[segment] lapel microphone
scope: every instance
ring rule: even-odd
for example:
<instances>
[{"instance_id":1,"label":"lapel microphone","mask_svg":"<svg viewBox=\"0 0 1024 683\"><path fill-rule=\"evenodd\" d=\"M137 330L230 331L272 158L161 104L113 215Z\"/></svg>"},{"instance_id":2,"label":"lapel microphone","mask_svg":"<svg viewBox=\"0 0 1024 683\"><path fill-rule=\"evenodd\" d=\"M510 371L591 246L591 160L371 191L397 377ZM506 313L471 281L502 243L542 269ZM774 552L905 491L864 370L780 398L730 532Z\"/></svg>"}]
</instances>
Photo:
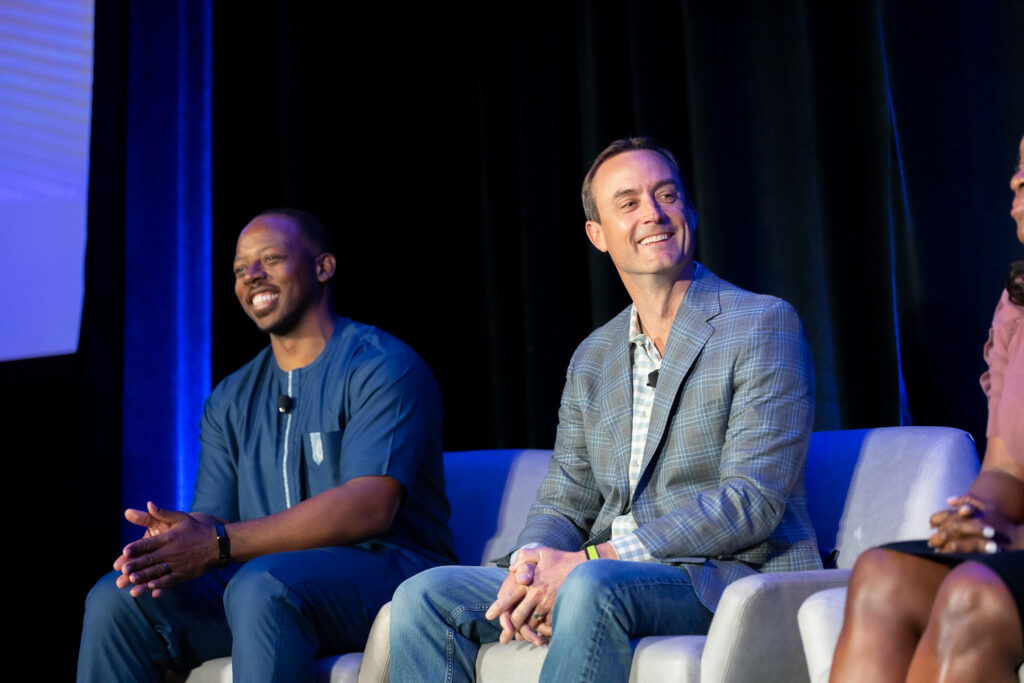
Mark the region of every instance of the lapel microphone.
<instances>
[{"instance_id":1,"label":"lapel microphone","mask_svg":"<svg viewBox=\"0 0 1024 683\"><path fill-rule=\"evenodd\" d=\"M284 414L289 413L293 406L293 401L292 397L282 393L278 398L278 409L279 413Z\"/></svg>"},{"instance_id":2,"label":"lapel microphone","mask_svg":"<svg viewBox=\"0 0 1024 683\"><path fill-rule=\"evenodd\" d=\"M656 388L659 374L659 370L654 370L648 374L647 382L647 386L652 388Z\"/></svg>"}]
</instances>

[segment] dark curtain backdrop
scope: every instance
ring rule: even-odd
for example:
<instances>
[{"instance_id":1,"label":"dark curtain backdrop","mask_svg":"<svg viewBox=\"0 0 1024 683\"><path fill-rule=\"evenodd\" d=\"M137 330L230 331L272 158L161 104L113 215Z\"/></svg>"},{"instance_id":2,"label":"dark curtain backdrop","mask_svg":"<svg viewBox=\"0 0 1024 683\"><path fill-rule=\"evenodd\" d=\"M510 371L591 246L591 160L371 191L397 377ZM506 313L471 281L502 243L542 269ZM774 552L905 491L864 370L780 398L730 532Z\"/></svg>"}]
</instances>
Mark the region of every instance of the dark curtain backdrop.
<instances>
[{"instance_id":1,"label":"dark curtain backdrop","mask_svg":"<svg viewBox=\"0 0 1024 683\"><path fill-rule=\"evenodd\" d=\"M236 234L255 213L274 206L304 207L321 215L334 230L340 267L337 284L341 312L391 331L419 350L434 370L444 393L448 449L552 445L565 368L575 345L629 302L613 268L586 240L578 194L589 161L610 140L632 134L655 135L678 153L700 213L697 256L716 273L746 288L785 297L800 311L813 349L818 381L817 430L901 424L946 424L970 430L983 448L985 403L976 379L982 371L981 346L1010 261L1021 256L1009 215L1008 180L1024 125L1024 2L615 2L481 3L463 7L290 3L123 3L98 1L86 309L79 355L55 382L73 397L74 434L55 437L73 457L61 487L86 533L73 535L66 652L74 652L81 596L119 550L118 508L174 498L181 470L177 452L195 452L197 441L167 425L196 409L210 386L177 389L200 347L215 383L266 344L234 301L230 268ZM194 229L206 220L212 227L197 247ZM31 372L20 365L20 388L32 384ZM209 134L193 129L196 115L209 124ZM207 168L206 188L194 187Z\"/></svg>"},{"instance_id":2,"label":"dark curtain backdrop","mask_svg":"<svg viewBox=\"0 0 1024 683\"><path fill-rule=\"evenodd\" d=\"M236 368L264 341L252 332L232 298L228 268L236 233L254 212L278 204L302 206L320 213L336 231L341 266L338 287L343 312L391 330L414 345L434 367L446 396L448 447L551 445L565 364L580 339L628 303L611 263L585 240L577 189L590 160L609 140L631 134L655 135L679 153L699 209L698 257L715 271L742 286L793 301L805 321L818 368L818 429L906 423L957 425L983 439L984 401L976 381L984 366L979 353L1007 265L1018 249L1009 217L1007 181L1024 123L1024 3L1014 0L977 7L961 3L780 3L640 2L482 3L469 10L347 8L335 15L304 4L240 16L233 7L215 7L214 262L214 377Z\"/></svg>"}]
</instances>

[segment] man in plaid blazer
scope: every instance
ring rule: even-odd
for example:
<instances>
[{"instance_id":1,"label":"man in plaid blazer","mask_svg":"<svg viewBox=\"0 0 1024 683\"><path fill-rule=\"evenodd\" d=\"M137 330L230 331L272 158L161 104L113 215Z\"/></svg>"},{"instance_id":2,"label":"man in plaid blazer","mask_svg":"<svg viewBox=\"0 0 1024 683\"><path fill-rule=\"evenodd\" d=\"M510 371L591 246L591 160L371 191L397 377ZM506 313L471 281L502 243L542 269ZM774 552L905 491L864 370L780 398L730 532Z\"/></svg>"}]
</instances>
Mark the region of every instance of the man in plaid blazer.
<instances>
[{"instance_id":1,"label":"man in plaid blazer","mask_svg":"<svg viewBox=\"0 0 1024 683\"><path fill-rule=\"evenodd\" d=\"M392 604L392 679L471 679L479 643L515 638L548 645L543 680L627 680L632 659L631 640L645 635L705 633L726 584L752 572L797 570L821 567L814 534L807 514L803 478L805 457L813 420L813 374L811 356L798 316L789 304L777 298L752 294L722 280L693 260L696 214L685 195L679 167L671 153L647 137L615 141L597 157L582 187L587 234L596 248L609 254L634 304L586 338L572 358L561 403L554 454L507 573L497 568L444 567L419 574L401 585Z\"/></svg>"}]
</instances>

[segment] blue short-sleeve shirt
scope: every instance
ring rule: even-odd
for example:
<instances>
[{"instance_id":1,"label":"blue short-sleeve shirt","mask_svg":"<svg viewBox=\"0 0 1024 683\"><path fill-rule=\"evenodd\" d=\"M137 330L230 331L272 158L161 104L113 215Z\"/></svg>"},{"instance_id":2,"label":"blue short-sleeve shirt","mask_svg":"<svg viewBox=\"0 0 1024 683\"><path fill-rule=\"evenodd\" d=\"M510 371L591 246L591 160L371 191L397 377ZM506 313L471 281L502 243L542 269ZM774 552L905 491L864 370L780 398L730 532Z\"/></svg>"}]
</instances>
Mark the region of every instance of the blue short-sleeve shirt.
<instances>
[{"instance_id":1,"label":"blue short-sleeve shirt","mask_svg":"<svg viewBox=\"0 0 1024 683\"><path fill-rule=\"evenodd\" d=\"M409 346L379 329L339 317L332 336L322 352L310 365L284 373L277 365L269 346L242 368L224 379L207 399L201 424L201 452L192 508L231 522L270 515L354 478L373 475L388 475L401 483L407 493L389 533L366 542L406 548L447 561L454 559L447 521L450 511L444 492L440 392L428 367ZM289 408L285 413L278 410L282 402Z\"/></svg>"}]
</instances>

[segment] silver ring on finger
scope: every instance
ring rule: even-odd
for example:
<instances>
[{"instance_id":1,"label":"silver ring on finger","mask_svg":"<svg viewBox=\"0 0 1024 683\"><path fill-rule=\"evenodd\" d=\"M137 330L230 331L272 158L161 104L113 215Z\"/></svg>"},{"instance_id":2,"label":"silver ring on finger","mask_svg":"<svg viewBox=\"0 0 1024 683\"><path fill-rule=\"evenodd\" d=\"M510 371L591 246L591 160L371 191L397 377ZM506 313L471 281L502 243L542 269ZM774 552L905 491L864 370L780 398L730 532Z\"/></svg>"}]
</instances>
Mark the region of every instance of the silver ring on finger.
<instances>
[{"instance_id":1,"label":"silver ring on finger","mask_svg":"<svg viewBox=\"0 0 1024 683\"><path fill-rule=\"evenodd\" d=\"M535 612L533 612L532 617L534 620L538 620L539 621L543 620L546 615Z\"/></svg>"},{"instance_id":2,"label":"silver ring on finger","mask_svg":"<svg viewBox=\"0 0 1024 683\"><path fill-rule=\"evenodd\" d=\"M165 575L168 575L172 573L172 571L168 564L166 562L162 562L161 565L164 569L165 571Z\"/></svg>"}]
</instances>

